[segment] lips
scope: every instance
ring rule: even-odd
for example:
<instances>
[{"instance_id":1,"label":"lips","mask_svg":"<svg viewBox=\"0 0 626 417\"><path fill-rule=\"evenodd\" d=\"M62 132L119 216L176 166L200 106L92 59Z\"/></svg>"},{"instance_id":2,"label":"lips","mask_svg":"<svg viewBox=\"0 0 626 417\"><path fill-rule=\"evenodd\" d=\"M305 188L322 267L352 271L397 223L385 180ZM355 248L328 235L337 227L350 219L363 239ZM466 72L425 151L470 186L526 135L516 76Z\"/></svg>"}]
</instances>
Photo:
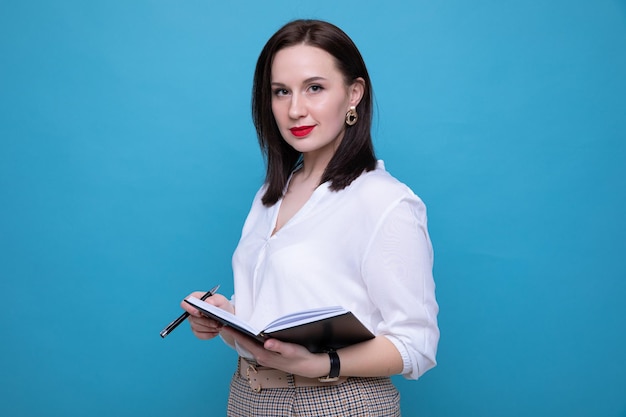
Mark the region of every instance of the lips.
<instances>
[{"instance_id":1,"label":"lips","mask_svg":"<svg viewBox=\"0 0 626 417\"><path fill-rule=\"evenodd\" d=\"M316 126L301 126L297 127L294 127L290 129L291 132L294 136L299 137L303 137L308 135L315 127Z\"/></svg>"}]
</instances>

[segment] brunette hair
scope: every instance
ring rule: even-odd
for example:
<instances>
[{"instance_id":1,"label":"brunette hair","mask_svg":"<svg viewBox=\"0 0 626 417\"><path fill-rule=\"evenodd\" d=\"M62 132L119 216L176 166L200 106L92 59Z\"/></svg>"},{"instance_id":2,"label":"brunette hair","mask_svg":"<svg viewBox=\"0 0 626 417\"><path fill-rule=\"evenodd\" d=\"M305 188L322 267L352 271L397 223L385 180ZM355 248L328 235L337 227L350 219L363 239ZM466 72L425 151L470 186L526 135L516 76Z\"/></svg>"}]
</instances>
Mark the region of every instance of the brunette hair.
<instances>
[{"instance_id":1,"label":"brunette hair","mask_svg":"<svg viewBox=\"0 0 626 417\"><path fill-rule=\"evenodd\" d=\"M346 126L344 137L322 176L321 183L330 182L330 190L337 191L345 188L364 171L371 171L377 165L371 135L371 128L373 108L372 104L373 96L371 82L363 59L355 44L341 29L327 22L316 20L295 20L285 25L270 38L263 48L257 61L253 82L252 99L252 115L260 146L265 158L266 166L266 190L262 199L263 205L270 206L276 203L282 196L290 174L300 164L301 154L290 146L281 136L272 111L271 65L277 52L286 47L303 44L320 48L334 57L337 67L344 76L346 84L350 85L359 77L363 79L365 85L364 94L357 107L358 121L354 126Z\"/></svg>"}]
</instances>

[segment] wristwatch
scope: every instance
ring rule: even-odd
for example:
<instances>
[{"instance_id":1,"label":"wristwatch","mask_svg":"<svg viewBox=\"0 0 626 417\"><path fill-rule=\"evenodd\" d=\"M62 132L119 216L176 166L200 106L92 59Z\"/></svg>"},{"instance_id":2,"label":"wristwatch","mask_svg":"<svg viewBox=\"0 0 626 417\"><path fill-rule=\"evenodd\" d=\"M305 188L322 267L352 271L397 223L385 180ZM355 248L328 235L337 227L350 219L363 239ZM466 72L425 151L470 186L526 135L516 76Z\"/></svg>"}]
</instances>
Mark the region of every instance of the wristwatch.
<instances>
[{"instance_id":1,"label":"wristwatch","mask_svg":"<svg viewBox=\"0 0 626 417\"><path fill-rule=\"evenodd\" d=\"M331 351L327 351L330 359L330 371L328 375L317 379L321 382L334 382L339 379L340 371L340 361L338 353L334 350L329 350Z\"/></svg>"}]
</instances>

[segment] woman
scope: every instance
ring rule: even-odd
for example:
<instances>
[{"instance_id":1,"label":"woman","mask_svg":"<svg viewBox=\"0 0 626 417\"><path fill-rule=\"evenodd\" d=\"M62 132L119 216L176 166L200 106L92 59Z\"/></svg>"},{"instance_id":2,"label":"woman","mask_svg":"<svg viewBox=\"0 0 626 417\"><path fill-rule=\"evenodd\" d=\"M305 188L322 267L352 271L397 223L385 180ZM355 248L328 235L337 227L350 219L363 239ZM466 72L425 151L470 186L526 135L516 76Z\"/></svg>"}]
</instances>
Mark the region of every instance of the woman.
<instances>
[{"instance_id":1,"label":"woman","mask_svg":"<svg viewBox=\"0 0 626 417\"><path fill-rule=\"evenodd\" d=\"M432 250L426 226L426 207L410 189L389 175L374 154L371 137L372 89L366 67L353 41L337 27L323 21L299 20L287 24L269 39L258 59L254 77L252 108L255 126L267 166L266 181L256 195L233 258L235 294L231 300L217 294L207 301L236 315L259 329L281 315L310 308L339 305L352 312L376 335L374 339L327 353L312 353L302 346L271 339L261 344L204 317L185 303L180 304L189 312L193 332L198 338L209 339L219 335L241 355L232 381L227 413L232 416L315 415L394 416L400 414L399 396L389 377L397 373L414 380L434 366L439 333L436 319L437 311L432 274Z\"/></svg>"}]
</instances>

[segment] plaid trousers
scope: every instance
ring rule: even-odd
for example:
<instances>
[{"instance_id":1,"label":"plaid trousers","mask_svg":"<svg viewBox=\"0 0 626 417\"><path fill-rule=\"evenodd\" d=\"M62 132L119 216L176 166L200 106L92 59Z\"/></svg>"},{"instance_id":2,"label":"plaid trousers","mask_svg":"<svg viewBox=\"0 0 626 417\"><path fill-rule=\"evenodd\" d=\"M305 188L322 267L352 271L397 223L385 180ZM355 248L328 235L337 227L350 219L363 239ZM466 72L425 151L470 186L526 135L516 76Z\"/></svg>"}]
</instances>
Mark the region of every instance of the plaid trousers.
<instances>
[{"instance_id":1,"label":"plaid trousers","mask_svg":"<svg viewBox=\"0 0 626 417\"><path fill-rule=\"evenodd\" d=\"M258 393L253 391L245 378L241 377L237 370L231 381L228 403L228 417L285 417L290 416L297 417L330 417L335 416L348 417L352 416L365 417L400 417L400 394L389 377L369 378L352 377L340 385L317 387L295 387L291 382L288 388L263 389Z\"/></svg>"}]
</instances>

